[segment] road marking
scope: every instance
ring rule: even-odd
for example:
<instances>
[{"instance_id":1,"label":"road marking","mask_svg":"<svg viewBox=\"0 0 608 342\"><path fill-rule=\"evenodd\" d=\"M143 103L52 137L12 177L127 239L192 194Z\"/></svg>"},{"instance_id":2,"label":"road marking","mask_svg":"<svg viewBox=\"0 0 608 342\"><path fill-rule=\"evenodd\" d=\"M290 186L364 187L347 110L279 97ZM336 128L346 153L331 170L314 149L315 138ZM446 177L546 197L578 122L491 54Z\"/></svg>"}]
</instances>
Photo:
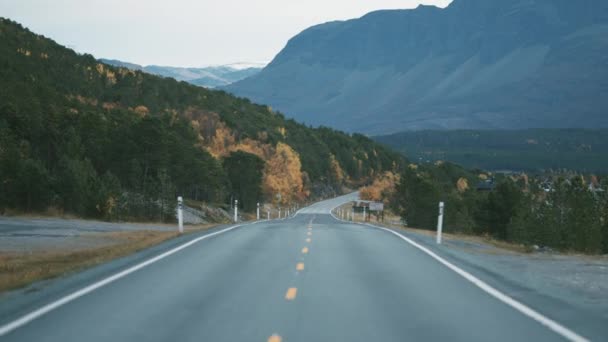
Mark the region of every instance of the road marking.
<instances>
[{"instance_id":1,"label":"road marking","mask_svg":"<svg viewBox=\"0 0 608 342\"><path fill-rule=\"evenodd\" d=\"M306 241L308 243L312 242L311 241L311 238L307 238Z\"/></svg>"},{"instance_id":2,"label":"road marking","mask_svg":"<svg viewBox=\"0 0 608 342\"><path fill-rule=\"evenodd\" d=\"M277 334L273 334L273 335L269 337L267 341L270 342L281 342L282 340L281 336L280 336Z\"/></svg>"},{"instance_id":3,"label":"road marking","mask_svg":"<svg viewBox=\"0 0 608 342\"><path fill-rule=\"evenodd\" d=\"M152 258L138 264L90 285L42 307L23 316L11 322L0 327L0 336L5 335L18 328L25 325L34 320L76 299L92 292L100 288L124 277L154 263L193 245L202 240L227 232L242 226L243 224L229 227L222 230L199 237Z\"/></svg>"},{"instance_id":4,"label":"road marking","mask_svg":"<svg viewBox=\"0 0 608 342\"><path fill-rule=\"evenodd\" d=\"M309 231L308 233L307 231L307 235L310 236L312 235L312 232Z\"/></svg>"},{"instance_id":5,"label":"road marking","mask_svg":"<svg viewBox=\"0 0 608 342\"><path fill-rule=\"evenodd\" d=\"M304 247L302 250L303 255L304 254L307 254L309 251L308 247Z\"/></svg>"},{"instance_id":6,"label":"road marking","mask_svg":"<svg viewBox=\"0 0 608 342\"><path fill-rule=\"evenodd\" d=\"M442 258L427 248L419 244L405 236L393 230L382 227L369 224L359 223L355 223L357 224L379 229L395 235L426 254L453 271L491 296L541 324L563 337L571 341L578 342L588 342L589 340L547 317L503 293L469 273ZM334 218L340 221L349 222L340 219L331 213Z\"/></svg>"},{"instance_id":7,"label":"road marking","mask_svg":"<svg viewBox=\"0 0 608 342\"><path fill-rule=\"evenodd\" d=\"M285 297L286 300L293 300L296 298L297 292L297 288L293 287L287 290Z\"/></svg>"},{"instance_id":8,"label":"road marking","mask_svg":"<svg viewBox=\"0 0 608 342\"><path fill-rule=\"evenodd\" d=\"M300 262L301 263L297 263L296 268L297 271L303 271L304 269L304 263Z\"/></svg>"}]
</instances>

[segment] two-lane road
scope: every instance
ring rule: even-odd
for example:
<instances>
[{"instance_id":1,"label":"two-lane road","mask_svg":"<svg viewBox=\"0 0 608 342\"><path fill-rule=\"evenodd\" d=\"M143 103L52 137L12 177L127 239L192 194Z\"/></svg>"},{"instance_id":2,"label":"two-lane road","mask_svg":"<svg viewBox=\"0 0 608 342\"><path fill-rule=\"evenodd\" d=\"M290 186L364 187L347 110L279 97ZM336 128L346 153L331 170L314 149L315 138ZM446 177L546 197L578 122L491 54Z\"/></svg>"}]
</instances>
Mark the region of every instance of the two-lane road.
<instances>
[{"instance_id":1,"label":"two-lane road","mask_svg":"<svg viewBox=\"0 0 608 342\"><path fill-rule=\"evenodd\" d=\"M401 341L441 340L462 341L560 341L564 336L499 300L422 251L389 232L339 221L328 214L329 209L349 198L344 197L319 203L300 211L294 218L246 225L205 238L54 308L43 314L15 325L0 340L9 341ZM0 326L17 321L18 316L0 322ZM56 298L49 298L48 303L65 298L65 294ZM91 284L108 279L106 274Z\"/></svg>"}]
</instances>

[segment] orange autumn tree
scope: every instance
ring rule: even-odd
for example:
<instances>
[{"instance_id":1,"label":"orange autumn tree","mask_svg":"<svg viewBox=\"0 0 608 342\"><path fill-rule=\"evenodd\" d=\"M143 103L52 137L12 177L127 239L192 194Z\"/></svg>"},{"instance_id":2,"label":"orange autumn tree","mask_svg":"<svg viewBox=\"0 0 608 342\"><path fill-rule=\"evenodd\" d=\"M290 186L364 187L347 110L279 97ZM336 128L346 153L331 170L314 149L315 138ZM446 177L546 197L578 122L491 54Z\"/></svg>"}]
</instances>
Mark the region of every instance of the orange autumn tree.
<instances>
[{"instance_id":1,"label":"orange autumn tree","mask_svg":"<svg viewBox=\"0 0 608 342\"><path fill-rule=\"evenodd\" d=\"M395 186L399 179L399 175L389 171L387 171L377 178L374 181L371 185L360 188L360 198L364 200L379 201L386 201L392 194L395 190Z\"/></svg>"},{"instance_id":2,"label":"orange autumn tree","mask_svg":"<svg viewBox=\"0 0 608 342\"><path fill-rule=\"evenodd\" d=\"M279 142L276 147L275 152L269 160L267 161L264 174L263 189L266 198L271 199L278 204L289 204L304 198L303 175L301 169L301 164L299 156L289 145ZM280 201L276 196L280 194Z\"/></svg>"}]
</instances>

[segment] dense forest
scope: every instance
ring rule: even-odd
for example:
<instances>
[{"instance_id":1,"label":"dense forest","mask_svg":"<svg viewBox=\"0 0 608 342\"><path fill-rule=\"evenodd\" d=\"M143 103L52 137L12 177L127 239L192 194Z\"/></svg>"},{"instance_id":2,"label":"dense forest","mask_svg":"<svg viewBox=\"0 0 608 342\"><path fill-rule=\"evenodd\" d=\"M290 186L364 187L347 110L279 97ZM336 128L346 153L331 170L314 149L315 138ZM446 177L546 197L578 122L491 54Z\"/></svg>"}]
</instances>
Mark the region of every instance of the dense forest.
<instances>
[{"instance_id":1,"label":"dense forest","mask_svg":"<svg viewBox=\"0 0 608 342\"><path fill-rule=\"evenodd\" d=\"M254 104L221 91L213 91L171 79L102 64L90 55L81 55L29 30L10 20L0 19L0 212L10 209L21 211L43 211L51 209L87 217L124 220L129 219L164 220L172 219L176 195L180 194L197 201L224 204L231 198L243 197L239 204L250 210L256 200L286 204L340 192L343 187L355 187L369 182L386 171L398 171L404 163L403 157L361 135L350 135L327 128L312 128L287 119L267 106Z\"/></svg>"},{"instance_id":2,"label":"dense forest","mask_svg":"<svg viewBox=\"0 0 608 342\"><path fill-rule=\"evenodd\" d=\"M497 239L530 246L548 247L563 251L575 251L595 254L608 252L608 195L605 190L608 185L608 178L600 179L596 176L571 173L546 173L530 176L524 173L512 174L493 174L480 171L469 171L455 164L439 162L435 164L417 165L411 164L397 180L392 203L393 208L401 213L402 218L409 226L434 230L437 223L438 202L444 201L446 206L444 229L449 232L491 236Z\"/></svg>"},{"instance_id":3,"label":"dense forest","mask_svg":"<svg viewBox=\"0 0 608 342\"><path fill-rule=\"evenodd\" d=\"M420 162L434 162L438 160L446 160L466 167L490 170L505 170L528 171L568 169L584 172L608 172L608 159L605 154L608 149L608 129L528 129L526 130L478 130L426 131L404 132L391 135L374 137L376 141L383 143L405 154L411 159Z\"/></svg>"}]
</instances>

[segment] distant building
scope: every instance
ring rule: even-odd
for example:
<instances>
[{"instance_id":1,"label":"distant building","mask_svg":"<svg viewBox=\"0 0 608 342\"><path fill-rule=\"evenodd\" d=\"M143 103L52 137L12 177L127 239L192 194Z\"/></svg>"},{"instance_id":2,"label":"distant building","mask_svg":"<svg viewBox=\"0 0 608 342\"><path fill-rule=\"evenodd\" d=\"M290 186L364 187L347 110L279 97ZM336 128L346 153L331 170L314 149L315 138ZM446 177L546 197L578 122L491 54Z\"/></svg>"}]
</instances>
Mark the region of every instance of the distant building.
<instances>
[{"instance_id":1,"label":"distant building","mask_svg":"<svg viewBox=\"0 0 608 342\"><path fill-rule=\"evenodd\" d=\"M493 178L489 178L491 179L484 180L478 183L476 187L476 190L482 192L489 191L493 191L495 188L495 182Z\"/></svg>"}]
</instances>

